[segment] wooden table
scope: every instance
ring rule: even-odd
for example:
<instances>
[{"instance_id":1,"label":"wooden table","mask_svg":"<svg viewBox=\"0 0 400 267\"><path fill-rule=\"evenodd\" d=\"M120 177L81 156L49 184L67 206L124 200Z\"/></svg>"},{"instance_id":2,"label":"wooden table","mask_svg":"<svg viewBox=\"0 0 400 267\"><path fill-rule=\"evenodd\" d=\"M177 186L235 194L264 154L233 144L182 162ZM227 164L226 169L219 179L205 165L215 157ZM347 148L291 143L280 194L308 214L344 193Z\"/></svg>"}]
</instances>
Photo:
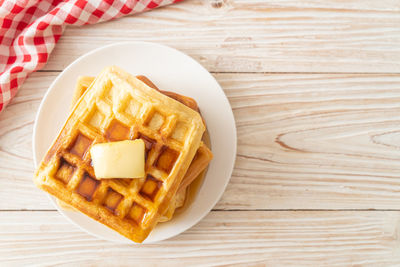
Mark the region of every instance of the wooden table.
<instances>
[{"instance_id":1,"label":"wooden table","mask_svg":"<svg viewBox=\"0 0 400 267\"><path fill-rule=\"evenodd\" d=\"M0 265L53 264L110 265L165 264L223 264L283 266L309 265L314 266L384 266L400 264L400 2L396 0L352 0L348 1L282 0L188 0L179 4L101 24L67 29L43 70L30 76L13 101L0 116ZM174 238L152 245L122 245L100 240L78 229L57 212L44 194L33 185L32 128L39 103L50 84L61 71L76 58L91 50L110 43L133 40L151 41L175 47L195 58L215 76L229 98L237 122L238 148L235 168L226 192L210 214L193 228Z\"/></svg>"}]
</instances>

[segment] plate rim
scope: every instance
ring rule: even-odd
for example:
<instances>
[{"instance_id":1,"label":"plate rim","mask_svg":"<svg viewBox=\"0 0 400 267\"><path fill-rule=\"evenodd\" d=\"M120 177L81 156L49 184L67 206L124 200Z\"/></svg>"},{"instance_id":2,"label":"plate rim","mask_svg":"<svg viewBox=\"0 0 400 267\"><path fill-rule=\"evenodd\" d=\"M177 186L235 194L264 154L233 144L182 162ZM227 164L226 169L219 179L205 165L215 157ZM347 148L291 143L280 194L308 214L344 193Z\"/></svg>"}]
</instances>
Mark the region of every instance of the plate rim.
<instances>
[{"instance_id":1,"label":"plate rim","mask_svg":"<svg viewBox=\"0 0 400 267\"><path fill-rule=\"evenodd\" d=\"M36 141L38 133L38 122L42 114L43 108L49 95L54 91L55 86L64 75L78 63L88 57L101 51L115 46L132 45L136 45L155 46L161 49L169 49L187 58L199 68L207 73L223 94L224 98L229 107L229 114L232 119L232 126L234 130L232 134L233 140L233 152L230 159L229 178L224 181L223 188L213 202L207 209L208 211L204 213L191 223L187 224L179 229L176 233L163 238L146 242L147 238L142 244L149 244L163 241L178 235L184 232L197 224L207 215L208 215L221 198L224 193L229 182L232 176L236 160L237 150L237 130L235 118L233 111L227 96L219 83L211 73L195 59L183 52L175 48L162 44L152 42L140 41L128 41L124 42L118 42L98 47L83 54L77 58L61 71L47 89L42 99L37 111L33 127L32 142L32 151L35 170L40 162L36 156ZM124 239L118 240L112 240L107 238L87 229L74 220L61 209L55 200L56 198L46 192L43 191L48 197L57 210L59 212L69 221L87 233L100 239L118 243L138 244L125 237L117 232ZM86 216L92 220L88 215L84 214L82 215ZM54 137L50 143L54 143ZM207 173L204 178L207 179ZM109 228L106 224L105 226Z\"/></svg>"}]
</instances>

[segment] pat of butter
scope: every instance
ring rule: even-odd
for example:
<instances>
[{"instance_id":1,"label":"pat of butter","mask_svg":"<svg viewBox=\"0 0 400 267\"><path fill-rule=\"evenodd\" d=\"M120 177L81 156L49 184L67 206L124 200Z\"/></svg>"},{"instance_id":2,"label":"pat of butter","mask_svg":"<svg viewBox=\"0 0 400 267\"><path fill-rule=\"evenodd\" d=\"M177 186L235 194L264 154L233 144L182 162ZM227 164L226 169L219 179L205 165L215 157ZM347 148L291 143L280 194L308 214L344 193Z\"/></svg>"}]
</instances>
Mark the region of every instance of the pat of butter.
<instances>
[{"instance_id":1,"label":"pat of butter","mask_svg":"<svg viewBox=\"0 0 400 267\"><path fill-rule=\"evenodd\" d=\"M137 139L135 140L128 140L116 142L102 143L93 145L90 152L96 178L100 179L103 178L143 178L145 174L145 145L142 139Z\"/></svg>"}]
</instances>

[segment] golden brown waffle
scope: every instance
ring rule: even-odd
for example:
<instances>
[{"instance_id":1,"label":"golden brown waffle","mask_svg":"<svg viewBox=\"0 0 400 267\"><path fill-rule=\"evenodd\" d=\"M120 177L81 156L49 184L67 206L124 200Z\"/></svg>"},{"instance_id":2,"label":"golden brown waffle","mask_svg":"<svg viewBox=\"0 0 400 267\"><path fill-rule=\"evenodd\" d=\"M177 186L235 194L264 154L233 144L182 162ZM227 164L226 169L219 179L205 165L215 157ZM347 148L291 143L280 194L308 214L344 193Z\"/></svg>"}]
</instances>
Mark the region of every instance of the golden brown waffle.
<instances>
[{"instance_id":1,"label":"golden brown waffle","mask_svg":"<svg viewBox=\"0 0 400 267\"><path fill-rule=\"evenodd\" d=\"M201 143L201 138L205 128L200 115L186 106L156 91L131 75L116 67L108 67L98 76L75 106L59 135L39 166L34 179L37 186L98 221L136 242L142 242L158 222L160 215L165 213ZM139 179L110 179L96 180L90 162L90 146L96 143L142 138L146 145L146 177Z\"/></svg>"},{"instance_id":2,"label":"golden brown waffle","mask_svg":"<svg viewBox=\"0 0 400 267\"><path fill-rule=\"evenodd\" d=\"M165 222L171 220L176 208L182 207L185 203L187 192L187 187L197 178L202 175L203 171L205 170L212 158L212 153L208 147L202 142L187 172L184 177L174 198L171 202L166 212L160 218L159 222ZM160 91L146 76L135 76L149 86L178 101L194 110L199 111L196 101L191 98L167 91ZM94 81L95 77L87 76L80 76L77 81L76 87L71 105L71 110L76 103L93 81ZM66 210L74 210L74 209L57 198L57 201L60 207ZM207 132L203 135L203 139L208 138Z\"/></svg>"}]
</instances>

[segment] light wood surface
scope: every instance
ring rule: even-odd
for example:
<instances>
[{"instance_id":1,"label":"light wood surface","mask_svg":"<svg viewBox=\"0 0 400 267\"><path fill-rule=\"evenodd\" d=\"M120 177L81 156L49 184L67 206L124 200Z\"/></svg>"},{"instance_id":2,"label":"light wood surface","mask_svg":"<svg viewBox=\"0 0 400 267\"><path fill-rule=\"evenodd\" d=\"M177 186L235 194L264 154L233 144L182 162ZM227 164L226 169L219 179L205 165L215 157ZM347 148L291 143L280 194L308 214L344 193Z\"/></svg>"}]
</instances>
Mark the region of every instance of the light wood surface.
<instances>
[{"instance_id":1,"label":"light wood surface","mask_svg":"<svg viewBox=\"0 0 400 267\"><path fill-rule=\"evenodd\" d=\"M44 70L31 75L12 102L0 116L0 266L71 264L88 265L209 265L230 264L255 266L400 266L399 234L400 199L400 2L396 0L302 1L276 0L272 1L242 0L187 0L179 4L110 22L66 30ZM142 246L129 246L110 243L88 235L58 214L44 193L34 187L32 180L34 168L32 158L32 129L38 106L49 85L66 66L79 56L91 50L109 43L130 40L152 41L172 46L192 56L211 71L226 93L233 109L238 131L238 151L234 172L224 195L211 213L197 225L179 236L157 244Z\"/></svg>"},{"instance_id":2,"label":"light wood surface","mask_svg":"<svg viewBox=\"0 0 400 267\"><path fill-rule=\"evenodd\" d=\"M396 0L331 0L327 1L303 0L190 0L180 4L110 22L78 28L74 27L69 28L62 37L45 69L50 70L61 70L79 56L91 50L110 43L133 40L151 41L172 46L192 56L210 71L217 72L362 72L395 73L400 72L400 2ZM223 3L218 8L217 2Z\"/></svg>"},{"instance_id":3,"label":"light wood surface","mask_svg":"<svg viewBox=\"0 0 400 267\"><path fill-rule=\"evenodd\" d=\"M5 266L12 264L43 264L50 265L61 264L68 266L76 264L92 266L104 266L115 265L130 266L138 264L172 266L231 264L244 265L292 266L309 265L315 266L324 265L343 267L350 263L354 266L368 265L372 266L399 265L400 261L396 256L399 252L398 234L400 219L400 213L396 211L387 212L381 211L358 212L344 211L309 211L305 212L289 211L272 212L252 211L236 211L212 212L197 225L179 236L156 244L146 245L122 245L96 239L73 226L58 213L49 211L37 211L33 212L0 212L0 256ZM20 222L22 215L29 219Z\"/></svg>"}]
</instances>

